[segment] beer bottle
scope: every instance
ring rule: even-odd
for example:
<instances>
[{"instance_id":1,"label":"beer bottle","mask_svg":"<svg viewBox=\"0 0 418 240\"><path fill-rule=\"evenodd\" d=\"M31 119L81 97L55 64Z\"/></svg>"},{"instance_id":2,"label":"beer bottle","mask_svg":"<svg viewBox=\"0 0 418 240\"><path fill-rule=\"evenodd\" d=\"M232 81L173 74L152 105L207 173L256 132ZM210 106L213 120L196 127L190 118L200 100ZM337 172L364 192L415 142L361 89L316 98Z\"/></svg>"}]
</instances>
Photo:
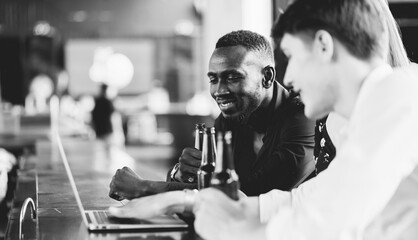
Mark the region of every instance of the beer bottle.
<instances>
[{"instance_id":1,"label":"beer bottle","mask_svg":"<svg viewBox=\"0 0 418 240\"><path fill-rule=\"evenodd\" d=\"M205 127L205 123L199 123L195 124L195 143L194 147L199 150L202 151L203 141L203 135ZM193 174L184 174L181 178L185 181L191 183L195 183L196 181L196 176Z\"/></svg>"},{"instance_id":2,"label":"beer bottle","mask_svg":"<svg viewBox=\"0 0 418 240\"><path fill-rule=\"evenodd\" d=\"M231 198L235 200L238 200L239 181L238 176L235 171L232 150L231 142L232 134L229 130L224 134L220 132L217 136L217 155L215 167L215 171L211 179L211 187L214 187L222 191Z\"/></svg>"},{"instance_id":3,"label":"beer bottle","mask_svg":"<svg viewBox=\"0 0 418 240\"><path fill-rule=\"evenodd\" d=\"M212 175L214 171L215 165L216 153L215 127L209 127L205 128L203 138L203 145L201 165L197 173L198 185L198 190L209 187Z\"/></svg>"},{"instance_id":4,"label":"beer bottle","mask_svg":"<svg viewBox=\"0 0 418 240\"><path fill-rule=\"evenodd\" d=\"M199 123L195 124L195 145L194 147L199 150L202 151L203 141L203 136L205 127L205 123Z\"/></svg>"}]
</instances>

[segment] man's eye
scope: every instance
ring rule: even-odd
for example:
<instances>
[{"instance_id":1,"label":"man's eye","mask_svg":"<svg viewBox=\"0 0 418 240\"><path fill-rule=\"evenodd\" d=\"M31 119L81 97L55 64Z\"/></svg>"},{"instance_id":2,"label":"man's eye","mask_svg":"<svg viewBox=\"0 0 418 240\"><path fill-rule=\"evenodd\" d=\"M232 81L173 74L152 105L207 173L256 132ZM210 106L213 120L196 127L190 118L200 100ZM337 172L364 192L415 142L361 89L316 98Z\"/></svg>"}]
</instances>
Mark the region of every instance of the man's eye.
<instances>
[{"instance_id":1,"label":"man's eye","mask_svg":"<svg viewBox=\"0 0 418 240\"><path fill-rule=\"evenodd\" d=\"M217 82L217 78L213 77L209 77L209 83L211 83L212 84Z\"/></svg>"},{"instance_id":2,"label":"man's eye","mask_svg":"<svg viewBox=\"0 0 418 240\"><path fill-rule=\"evenodd\" d=\"M238 80L242 77L235 75L228 75L226 79L228 80L235 81L233 80Z\"/></svg>"}]
</instances>

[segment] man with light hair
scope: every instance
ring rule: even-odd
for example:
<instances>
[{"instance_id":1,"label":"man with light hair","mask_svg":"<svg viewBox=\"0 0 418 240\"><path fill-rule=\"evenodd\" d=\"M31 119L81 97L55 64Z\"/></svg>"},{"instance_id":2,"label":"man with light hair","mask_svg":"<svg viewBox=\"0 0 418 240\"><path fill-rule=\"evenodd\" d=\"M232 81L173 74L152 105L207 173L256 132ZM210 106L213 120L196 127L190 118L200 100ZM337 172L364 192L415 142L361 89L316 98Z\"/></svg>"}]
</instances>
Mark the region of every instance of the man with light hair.
<instances>
[{"instance_id":1,"label":"man with light hair","mask_svg":"<svg viewBox=\"0 0 418 240\"><path fill-rule=\"evenodd\" d=\"M333 111L349 121L342 133L338 153L328 169L290 192L274 190L256 197L243 198L235 202L218 190L211 188L192 194L188 192L178 193L179 204L166 200L167 196L154 196L136 201L122 209L135 211L128 214L118 209L110 209L115 216L128 215L138 217L173 211L181 211L192 206L196 219L194 224L196 232L205 239L322 239L407 239L416 237L418 220L418 197L416 193L418 186L418 153L416 149L418 142L418 67L413 65L393 70L388 64L388 34L383 11L377 0L295 0L273 26L273 37L289 60L284 82L299 93L305 105L305 115L316 120ZM160 199L163 206L142 212L145 200L150 201ZM386 216L385 222L377 217ZM374 225L374 231L369 230Z\"/></svg>"}]
</instances>

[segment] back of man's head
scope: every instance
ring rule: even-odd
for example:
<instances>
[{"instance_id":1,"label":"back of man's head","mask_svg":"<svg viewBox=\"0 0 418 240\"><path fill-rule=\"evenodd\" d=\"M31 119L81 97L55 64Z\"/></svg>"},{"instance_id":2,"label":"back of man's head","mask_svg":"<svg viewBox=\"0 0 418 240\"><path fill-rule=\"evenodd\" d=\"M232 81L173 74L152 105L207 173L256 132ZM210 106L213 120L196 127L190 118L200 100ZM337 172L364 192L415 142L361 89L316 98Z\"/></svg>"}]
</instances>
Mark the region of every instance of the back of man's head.
<instances>
[{"instance_id":1,"label":"back of man's head","mask_svg":"<svg viewBox=\"0 0 418 240\"><path fill-rule=\"evenodd\" d=\"M375 57L385 58L387 54L388 48L387 29L381 7L373 0L295 0L279 18L274 25L272 31L272 36L278 43L286 32L293 35L304 34L313 39L317 30L324 30L328 32L335 38L354 56L360 59L366 60Z\"/></svg>"},{"instance_id":2,"label":"back of man's head","mask_svg":"<svg viewBox=\"0 0 418 240\"><path fill-rule=\"evenodd\" d=\"M251 31L245 30L240 30L238 31L234 31L227 34L223 36L217 41L216 45L216 49L224 47L242 46L248 50L255 52L259 54L265 59L269 61L274 62L273 52L270 44L266 38L261 35Z\"/></svg>"}]
</instances>

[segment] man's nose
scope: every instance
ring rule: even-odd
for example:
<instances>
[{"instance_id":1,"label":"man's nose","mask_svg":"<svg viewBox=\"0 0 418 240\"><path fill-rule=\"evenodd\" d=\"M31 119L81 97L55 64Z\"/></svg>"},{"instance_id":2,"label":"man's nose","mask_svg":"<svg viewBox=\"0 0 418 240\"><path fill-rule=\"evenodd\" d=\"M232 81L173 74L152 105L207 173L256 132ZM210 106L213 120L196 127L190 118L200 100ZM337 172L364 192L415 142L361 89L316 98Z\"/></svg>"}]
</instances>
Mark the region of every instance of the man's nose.
<instances>
[{"instance_id":1,"label":"man's nose","mask_svg":"<svg viewBox=\"0 0 418 240\"><path fill-rule=\"evenodd\" d=\"M216 87L215 96L219 96L227 94L229 94L229 90L227 85L224 81L220 80L222 81L219 81Z\"/></svg>"}]
</instances>

